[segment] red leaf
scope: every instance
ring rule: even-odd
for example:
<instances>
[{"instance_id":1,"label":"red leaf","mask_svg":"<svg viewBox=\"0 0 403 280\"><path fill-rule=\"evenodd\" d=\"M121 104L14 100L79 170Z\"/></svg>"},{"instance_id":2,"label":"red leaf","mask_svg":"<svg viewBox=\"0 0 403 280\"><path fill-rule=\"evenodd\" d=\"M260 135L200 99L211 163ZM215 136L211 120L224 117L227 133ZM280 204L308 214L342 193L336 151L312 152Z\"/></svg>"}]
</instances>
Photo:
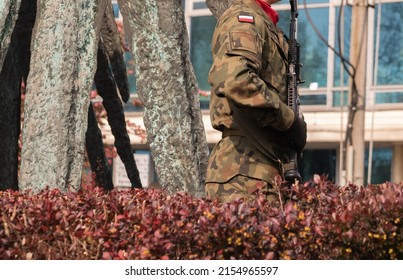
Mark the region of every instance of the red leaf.
<instances>
[{"instance_id":1,"label":"red leaf","mask_svg":"<svg viewBox=\"0 0 403 280\"><path fill-rule=\"evenodd\" d=\"M320 226L314 226L314 229L315 233L316 233L321 236L325 236L324 235L322 231L322 227Z\"/></svg>"},{"instance_id":2,"label":"red leaf","mask_svg":"<svg viewBox=\"0 0 403 280\"><path fill-rule=\"evenodd\" d=\"M111 260L112 258L109 252L104 252L102 256L103 259L106 260Z\"/></svg>"},{"instance_id":3,"label":"red leaf","mask_svg":"<svg viewBox=\"0 0 403 280\"><path fill-rule=\"evenodd\" d=\"M119 250L118 255L118 256L121 260L126 259L126 252L122 250Z\"/></svg>"},{"instance_id":4,"label":"red leaf","mask_svg":"<svg viewBox=\"0 0 403 280\"><path fill-rule=\"evenodd\" d=\"M268 252L265 257L266 260L273 260L275 255L274 252Z\"/></svg>"},{"instance_id":5,"label":"red leaf","mask_svg":"<svg viewBox=\"0 0 403 280\"><path fill-rule=\"evenodd\" d=\"M321 179L319 175L318 174L314 174L314 178L313 178L315 183L318 185L320 184Z\"/></svg>"},{"instance_id":6,"label":"red leaf","mask_svg":"<svg viewBox=\"0 0 403 280\"><path fill-rule=\"evenodd\" d=\"M164 237L164 234L161 234L161 232L159 229L155 231L154 236L158 239L160 239Z\"/></svg>"}]
</instances>

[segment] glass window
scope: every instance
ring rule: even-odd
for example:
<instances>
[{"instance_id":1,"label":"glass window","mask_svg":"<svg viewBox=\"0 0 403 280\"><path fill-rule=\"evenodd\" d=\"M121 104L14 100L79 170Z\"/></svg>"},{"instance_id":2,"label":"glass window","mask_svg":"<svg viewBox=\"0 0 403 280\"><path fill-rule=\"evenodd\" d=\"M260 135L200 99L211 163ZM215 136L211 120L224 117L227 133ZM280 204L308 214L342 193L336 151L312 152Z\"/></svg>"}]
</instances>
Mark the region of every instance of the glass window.
<instances>
[{"instance_id":1,"label":"glass window","mask_svg":"<svg viewBox=\"0 0 403 280\"><path fill-rule=\"evenodd\" d=\"M277 10L277 11L279 15L279 20L277 24L278 27L283 30L287 37L289 36L290 15L290 11L288 10Z\"/></svg>"},{"instance_id":2,"label":"glass window","mask_svg":"<svg viewBox=\"0 0 403 280\"><path fill-rule=\"evenodd\" d=\"M403 103L403 92L379 92L381 93L376 93L375 103L377 104L394 103Z\"/></svg>"},{"instance_id":3,"label":"glass window","mask_svg":"<svg viewBox=\"0 0 403 280\"><path fill-rule=\"evenodd\" d=\"M303 158L298 161L299 167L303 181L307 181L312 179L313 174L323 175L327 175L329 180L334 180L336 173L336 149L318 149L316 150L304 150L303 154Z\"/></svg>"},{"instance_id":4,"label":"glass window","mask_svg":"<svg viewBox=\"0 0 403 280\"><path fill-rule=\"evenodd\" d=\"M193 8L196 9L203 9L208 8L206 3L204 2L196 2L193 4Z\"/></svg>"},{"instance_id":5,"label":"glass window","mask_svg":"<svg viewBox=\"0 0 403 280\"><path fill-rule=\"evenodd\" d=\"M318 95L304 95L300 96L300 99L301 105L326 105L326 103L327 99L326 94L320 94Z\"/></svg>"},{"instance_id":6,"label":"glass window","mask_svg":"<svg viewBox=\"0 0 403 280\"><path fill-rule=\"evenodd\" d=\"M126 51L124 54L125 63L126 63L127 74L129 86L130 93L135 93L136 91L136 79L134 71L134 62L133 57L130 51Z\"/></svg>"},{"instance_id":7,"label":"glass window","mask_svg":"<svg viewBox=\"0 0 403 280\"><path fill-rule=\"evenodd\" d=\"M378 74L377 85L387 85L402 84L403 72L403 29L402 25L403 19L403 2L398 2L396 3L383 3L381 7L380 44L378 62ZM376 7L375 15L378 15L379 4ZM375 26L377 26L378 19L376 17ZM376 27L375 32L376 34Z\"/></svg>"},{"instance_id":8,"label":"glass window","mask_svg":"<svg viewBox=\"0 0 403 280\"><path fill-rule=\"evenodd\" d=\"M302 79L306 82L300 86L308 89L311 83L318 83L319 87L327 87L327 64L328 56L327 47L314 30L313 26L317 29L320 35L327 41L328 35L328 23L329 13L328 8L314 8L308 9L309 21L305 9L299 9L298 24L298 40L301 46L300 53L301 62L303 65L301 72ZM278 11L280 19L278 24L280 28L284 30L285 34L289 36L290 14L290 10L282 10Z\"/></svg>"},{"instance_id":9,"label":"glass window","mask_svg":"<svg viewBox=\"0 0 403 280\"><path fill-rule=\"evenodd\" d=\"M114 2L113 6L113 10L114 16L115 18L119 18L119 8L118 4L115 4Z\"/></svg>"},{"instance_id":10,"label":"glass window","mask_svg":"<svg viewBox=\"0 0 403 280\"><path fill-rule=\"evenodd\" d=\"M200 96L200 109L204 110L208 110L209 108L210 97L208 96Z\"/></svg>"},{"instance_id":11,"label":"glass window","mask_svg":"<svg viewBox=\"0 0 403 280\"><path fill-rule=\"evenodd\" d=\"M342 95L340 91L333 93L333 102L332 106L334 107L347 106L348 104L348 92L346 91L344 91Z\"/></svg>"},{"instance_id":12,"label":"glass window","mask_svg":"<svg viewBox=\"0 0 403 280\"><path fill-rule=\"evenodd\" d=\"M208 82L208 73L210 69L212 63L211 50L211 43L212 37L216 23L215 17L211 16L201 16L197 17L191 17L191 28L190 53L191 59L195 73L198 83L200 89L206 91L210 91L210 86Z\"/></svg>"},{"instance_id":13,"label":"glass window","mask_svg":"<svg viewBox=\"0 0 403 280\"><path fill-rule=\"evenodd\" d=\"M343 70L343 86L348 86L348 79L349 75L345 68L350 69L348 64L350 52L350 40L351 18L351 6L345 6L341 9L336 7L336 18L335 41L335 50L345 59L344 66L342 64L342 59L336 54L334 54L335 58L334 73L334 86L341 86L340 76L341 74L341 70ZM342 46L340 42L344 42ZM342 69L339 67L343 67Z\"/></svg>"},{"instance_id":14,"label":"glass window","mask_svg":"<svg viewBox=\"0 0 403 280\"><path fill-rule=\"evenodd\" d=\"M391 180L391 167L392 157L393 153L391 148L374 148L373 151L372 169L371 174L371 184L377 184L386 182ZM368 177L368 156L369 152L367 148L365 155L365 183L369 181L367 179Z\"/></svg>"}]
</instances>

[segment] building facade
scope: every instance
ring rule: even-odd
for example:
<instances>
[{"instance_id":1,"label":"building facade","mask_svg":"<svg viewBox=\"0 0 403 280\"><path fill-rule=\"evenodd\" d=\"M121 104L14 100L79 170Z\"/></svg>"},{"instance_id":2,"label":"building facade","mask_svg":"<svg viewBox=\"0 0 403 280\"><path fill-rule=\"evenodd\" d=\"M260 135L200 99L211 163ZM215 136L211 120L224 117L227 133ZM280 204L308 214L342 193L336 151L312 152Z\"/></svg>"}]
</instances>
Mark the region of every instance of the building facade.
<instances>
[{"instance_id":1,"label":"building facade","mask_svg":"<svg viewBox=\"0 0 403 280\"><path fill-rule=\"evenodd\" d=\"M347 131L350 106L349 87L352 78L346 66L350 51L350 36L352 25L352 3L336 0L304 0L299 2L298 31L298 40L301 45L302 78L306 81L300 86L301 108L308 126L308 141L300 166L304 180L309 180L315 174L325 174L336 183L343 185L349 181L346 175L347 162L345 142ZM403 29L403 0L377 0L369 3L366 31L367 52L360 54L366 56L365 112L364 137L366 149L365 164L365 183L380 183L388 181L399 182L403 181ZM199 96L208 143L212 147L222 135L211 127L208 109L210 88L207 79L208 72L211 64L211 38L216 22L204 0L183 0L190 41L190 55L200 89L208 96ZM290 14L288 1L282 1L272 6L279 13L280 19L278 25L288 35ZM141 109L129 104L125 106L127 118L132 122L142 124ZM147 146L134 136L132 142L137 153L149 154ZM135 88L135 78L131 73L130 80L133 90L132 99L136 99ZM107 135L106 142L112 142L111 136ZM150 172L153 173L152 160L150 160ZM128 55L128 66L130 69L130 55ZM120 16L116 5L116 17ZM150 174L150 181L156 179ZM108 134L107 128L103 130Z\"/></svg>"}]
</instances>

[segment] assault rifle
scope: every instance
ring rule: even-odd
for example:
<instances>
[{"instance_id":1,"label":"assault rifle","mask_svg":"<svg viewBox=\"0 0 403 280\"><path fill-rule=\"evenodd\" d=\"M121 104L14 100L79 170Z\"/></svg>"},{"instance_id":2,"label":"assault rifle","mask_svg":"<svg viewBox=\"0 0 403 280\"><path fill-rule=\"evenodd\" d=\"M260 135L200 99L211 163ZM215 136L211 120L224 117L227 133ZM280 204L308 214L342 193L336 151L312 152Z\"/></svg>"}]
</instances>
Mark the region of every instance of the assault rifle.
<instances>
[{"instance_id":1,"label":"assault rifle","mask_svg":"<svg viewBox=\"0 0 403 280\"><path fill-rule=\"evenodd\" d=\"M300 46L296 39L298 10L297 5L297 0L290 0L291 12L290 20L289 41L289 50L288 57L289 69L287 78L288 80L288 105L295 113L298 117L302 117L299 107L300 101L298 90L298 85L304 81L301 81L300 70L302 66L299 61L300 57ZM284 171L284 179L289 182L295 182L295 180L301 181L301 176L298 170L297 160L299 156L295 150L290 156L290 162L283 165Z\"/></svg>"}]
</instances>

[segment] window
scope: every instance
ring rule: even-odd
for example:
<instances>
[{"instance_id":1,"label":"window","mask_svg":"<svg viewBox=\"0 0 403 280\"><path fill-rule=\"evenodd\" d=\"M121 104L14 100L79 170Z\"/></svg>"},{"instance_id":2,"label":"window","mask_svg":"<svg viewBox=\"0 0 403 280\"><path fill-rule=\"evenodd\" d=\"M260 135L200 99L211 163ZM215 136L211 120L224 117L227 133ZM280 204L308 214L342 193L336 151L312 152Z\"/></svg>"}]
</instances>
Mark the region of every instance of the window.
<instances>
[{"instance_id":1,"label":"window","mask_svg":"<svg viewBox=\"0 0 403 280\"><path fill-rule=\"evenodd\" d=\"M301 9L301 4L299 8L298 25L298 41L301 45L300 54L302 66L301 75L305 83L300 86L307 88L313 83L317 83L319 87L326 87L327 83L327 46L323 43L315 32L307 18L306 9ZM312 21L312 23L318 30L322 37L327 39L328 35L328 9L324 8L317 8L315 9L309 9L308 15ZM278 25L284 31L287 36L289 35L290 15L290 10L280 10L278 11L280 19Z\"/></svg>"},{"instance_id":2,"label":"window","mask_svg":"<svg viewBox=\"0 0 403 280\"><path fill-rule=\"evenodd\" d=\"M113 3L112 6L113 4L113 9L114 17L116 18L120 18L120 14L119 7L117 3Z\"/></svg>"},{"instance_id":3,"label":"window","mask_svg":"<svg viewBox=\"0 0 403 280\"><path fill-rule=\"evenodd\" d=\"M375 104L398 103L403 103L403 92L378 92L376 93Z\"/></svg>"},{"instance_id":4,"label":"window","mask_svg":"<svg viewBox=\"0 0 403 280\"><path fill-rule=\"evenodd\" d=\"M391 180L391 167L392 157L393 153L391 148L374 148L373 151L372 169L371 174L372 174L371 179L371 184L377 184L386 182ZM364 182L368 182L367 177L368 179L368 150L366 150L365 157L365 178Z\"/></svg>"},{"instance_id":5,"label":"window","mask_svg":"<svg viewBox=\"0 0 403 280\"><path fill-rule=\"evenodd\" d=\"M342 86L344 87L348 85L348 81L349 75L345 68L349 69L348 61L349 61L350 46L349 43L351 24L351 6L343 6L342 8L336 7L335 30L335 40L334 49L340 54L334 54L335 58L334 71L334 77L333 86ZM343 66L342 61L339 55L340 55L346 60ZM339 78L343 75L343 81ZM344 103L345 106L348 103Z\"/></svg>"},{"instance_id":6,"label":"window","mask_svg":"<svg viewBox=\"0 0 403 280\"><path fill-rule=\"evenodd\" d=\"M203 9L208 8L205 2L203 1L199 1L201 2L194 2L193 5L193 9L197 10L198 9Z\"/></svg>"},{"instance_id":7,"label":"window","mask_svg":"<svg viewBox=\"0 0 403 280\"><path fill-rule=\"evenodd\" d=\"M326 105L327 99L327 98L326 94L322 93L323 94L307 95L302 95L300 98L301 104L308 105Z\"/></svg>"},{"instance_id":8,"label":"window","mask_svg":"<svg viewBox=\"0 0 403 280\"><path fill-rule=\"evenodd\" d=\"M334 180L336 175L336 158L337 158L335 149L319 149L315 150L305 150L303 154L303 158L298 162L299 166L299 170L300 170L303 181L308 180L312 177L313 174L323 175L327 175L329 180Z\"/></svg>"},{"instance_id":9,"label":"window","mask_svg":"<svg viewBox=\"0 0 403 280\"><path fill-rule=\"evenodd\" d=\"M208 82L208 74L210 67L212 63L211 50L211 42L214 29L216 22L215 18L212 16L202 16L198 17L193 17L191 20L191 27L190 50L190 55L192 59L193 68L197 79L198 83L200 89L206 91L210 91L210 86Z\"/></svg>"},{"instance_id":10,"label":"window","mask_svg":"<svg viewBox=\"0 0 403 280\"><path fill-rule=\"evenodd\" d=\"M401 24L403 21L403 2L399 2L397 3L384 3L380 6L376 6L375 14L377 15L380 7L381 9L381 14L380 37L379 44L380 42L378 61L378 70L377 85L393 85L402 84L403 72L403 28ZM377 17L375 24L377 24L379 19ZM375 30L375 36L376 34L376 28Z\"/></svg>"},{"instance_id":11,"label":"window","mask_svg":"<svg viewBox=\"0 0 403 280\"><path fill-rule=\"evenodd\" d=\"M338 91L333 93L333 102L332 106L335 107L346 106L348 103L348 93L347 91L343 91L342 95L340 91Z\"/></svg>"}]
</instances>

